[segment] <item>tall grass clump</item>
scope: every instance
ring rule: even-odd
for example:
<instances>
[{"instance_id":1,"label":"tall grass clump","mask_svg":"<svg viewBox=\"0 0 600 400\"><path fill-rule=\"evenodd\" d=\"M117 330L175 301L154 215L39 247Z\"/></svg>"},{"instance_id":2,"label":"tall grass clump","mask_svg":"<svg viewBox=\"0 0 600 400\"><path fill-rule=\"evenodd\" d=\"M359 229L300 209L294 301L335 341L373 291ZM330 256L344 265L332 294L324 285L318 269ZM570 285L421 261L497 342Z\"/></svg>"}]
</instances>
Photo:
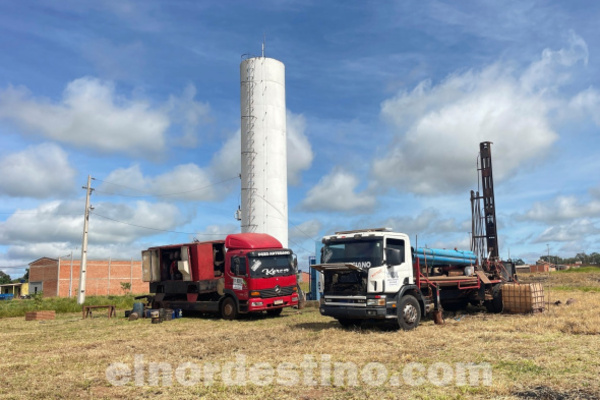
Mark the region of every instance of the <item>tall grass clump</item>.
<instances>
[{"instance_id":1,"label":"tall grass clump","mask_svg":"<svg viewBox=\"0 0 600 400\"><path fill-rule=\"evenodd\" d=\"M48 298L44 298L35 294L31 299L19 299L0 302L0 318L25 316L25 312L47 310L53 310L57 313L73 313L82 311L82 306L77 303L77 298L60 298L54 297ZM87 296L84 305L115 305L117 309L131 309L135 300L133 295L128 294L117 296L113 295L109 296Z\"/></svg>"}]
</instances>

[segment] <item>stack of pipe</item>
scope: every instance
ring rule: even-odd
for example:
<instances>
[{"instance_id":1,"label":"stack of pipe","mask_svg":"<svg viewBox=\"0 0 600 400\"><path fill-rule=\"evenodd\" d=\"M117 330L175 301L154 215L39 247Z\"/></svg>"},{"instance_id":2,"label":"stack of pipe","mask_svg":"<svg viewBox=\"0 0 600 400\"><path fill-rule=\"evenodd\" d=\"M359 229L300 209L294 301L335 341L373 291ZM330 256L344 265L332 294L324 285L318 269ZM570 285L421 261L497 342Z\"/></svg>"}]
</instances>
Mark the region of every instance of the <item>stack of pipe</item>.
<instances>
[{"instance_id":1,"label":"stack of pipe","mask_svg":"<svg viewBox=\"0 0 600 400\"><path fill-rule=\"evenodd\" d=\"M452 265L455 266L465 266L474 265L476 261L476 255L471 251L449 250L445 249L423 248L417 248L414 255L419 261L421 265L427 265L428 267Z\"/></svg>"}]
</instances>

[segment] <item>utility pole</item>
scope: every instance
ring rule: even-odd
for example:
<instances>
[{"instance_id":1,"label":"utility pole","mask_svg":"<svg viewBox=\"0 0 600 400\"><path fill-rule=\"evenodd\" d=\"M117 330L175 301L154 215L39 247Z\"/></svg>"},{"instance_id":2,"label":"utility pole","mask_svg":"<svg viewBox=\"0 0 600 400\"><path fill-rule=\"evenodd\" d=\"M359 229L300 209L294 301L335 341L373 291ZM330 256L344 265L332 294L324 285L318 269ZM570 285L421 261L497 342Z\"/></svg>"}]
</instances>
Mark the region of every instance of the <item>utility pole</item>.
<instances>
[{"instance_id":1,"label":"utility pole","mask_svg":"<svg viewBox=\"0 0 600 400\"><path fill-rule=\"evenodd\" d=\"M84 216L83 238L82 243L82 254L81 258L80 271L79 290L77 300L78 304L83 305L85 300L86 278L87 256L88 229L89 221L89 213L91 209L93 209L90 205L90 197L93 190L91 187L91 175L88 175L87 186L81 188L86 189L86 198Z\"/></svg>"}]
</instances>

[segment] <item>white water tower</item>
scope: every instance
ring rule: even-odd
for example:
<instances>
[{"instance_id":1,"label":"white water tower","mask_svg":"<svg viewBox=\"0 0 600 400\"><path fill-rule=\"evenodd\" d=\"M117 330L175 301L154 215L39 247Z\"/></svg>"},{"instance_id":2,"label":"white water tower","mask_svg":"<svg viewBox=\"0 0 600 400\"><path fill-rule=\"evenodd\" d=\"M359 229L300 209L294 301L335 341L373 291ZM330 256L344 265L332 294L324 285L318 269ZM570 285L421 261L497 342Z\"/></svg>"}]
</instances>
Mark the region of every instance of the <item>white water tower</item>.
<instances>
[{"instance_id":1,"label":"white water tower","mask_svg":"<svg viewBox=\"0 0 600 400\"><path fill-rule=\"evenodd\" d=\"M254 232L270 234L279 240L284 247L288 246L287 162L286 137L285 67L285 65L276 59L264 57L264 52L262 57L253 57L243 60L240 66L241 86L241 157L242 165L241 183L242 187L241 202L241 224L242 232Z\"/></svg>"}]
</instances>

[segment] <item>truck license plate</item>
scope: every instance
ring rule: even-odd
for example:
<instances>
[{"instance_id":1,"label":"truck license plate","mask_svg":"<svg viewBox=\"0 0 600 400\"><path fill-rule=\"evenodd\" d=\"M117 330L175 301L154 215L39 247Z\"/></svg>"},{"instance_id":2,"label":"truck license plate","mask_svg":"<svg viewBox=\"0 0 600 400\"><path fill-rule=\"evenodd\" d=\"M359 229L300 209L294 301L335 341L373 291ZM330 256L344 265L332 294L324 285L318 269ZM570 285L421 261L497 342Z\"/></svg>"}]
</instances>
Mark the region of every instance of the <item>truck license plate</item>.
<instances>
[{"instance_id":1,"label":"truck license plate","mask_svg":"<svg viewBox=\"0 0 600 400\"><path fill-rule=\"evenodd\" d=\"M279 305L283 304L283 300L276 300L272 303L275 305Z\"/></svg>"}]
</instances>

